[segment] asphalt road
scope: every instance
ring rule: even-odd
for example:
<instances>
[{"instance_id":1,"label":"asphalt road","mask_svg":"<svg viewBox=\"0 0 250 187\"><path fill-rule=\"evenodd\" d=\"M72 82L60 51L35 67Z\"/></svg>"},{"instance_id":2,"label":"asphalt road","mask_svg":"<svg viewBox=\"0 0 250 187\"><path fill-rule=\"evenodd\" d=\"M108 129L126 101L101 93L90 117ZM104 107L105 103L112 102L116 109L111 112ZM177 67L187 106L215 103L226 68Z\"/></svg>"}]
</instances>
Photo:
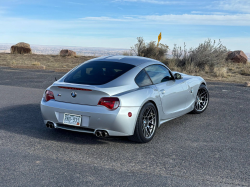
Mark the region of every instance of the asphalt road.
<instances>
[{"instance_id":1,"label":"asphalt road","mask_svg":"<svg viewBox=\"0 0 250 187\"><path fill-rule=\"evenodd\" d=\"M63 74L54 72L31 70L16 70L0 66L0 186L121 186L250 186L250 89L237 84L209 82L208 87L210 91L210 101L208 109L200 115L188 114L164 124L157 130L156 135L150 143L144 144L133 143L124 138L115 137L106 139L99 139L93 135L61 130L51 130L45 127L42 120L39 103L43 92L54 80L55 75L58 79Z\"/></svg>"}]
</instances>

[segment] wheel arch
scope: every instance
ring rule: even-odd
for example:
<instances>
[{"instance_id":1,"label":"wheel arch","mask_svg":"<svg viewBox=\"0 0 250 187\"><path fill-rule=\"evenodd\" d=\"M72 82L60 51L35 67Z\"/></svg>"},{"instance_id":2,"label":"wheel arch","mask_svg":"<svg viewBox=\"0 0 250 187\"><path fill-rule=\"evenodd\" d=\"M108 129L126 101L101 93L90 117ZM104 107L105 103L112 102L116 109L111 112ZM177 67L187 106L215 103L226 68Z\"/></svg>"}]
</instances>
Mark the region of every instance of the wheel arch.
<instances>
[{"instance_id":1,"label":"wheel arch","mask_svg":"<svg viewBox=\"0 0 250 187\"><path fill-rule=\"evenodd\" d=\"M160 114L159 109L156 104L155 101L151 100L147 100L149 101L145 102L143 106L147 103L151 102L155 107L157 112L157 127L159 127L160 118Z\"/></svg>"},{"instance_id":2,"label":"wheel arch","mask_svg":"<svg viewBox=\"0 0 250 187\"><path fill-rule=\"evenodd\" d=\"M207 86L205 82L201 82L201 85Z\"/></svg>"}]
</instances>

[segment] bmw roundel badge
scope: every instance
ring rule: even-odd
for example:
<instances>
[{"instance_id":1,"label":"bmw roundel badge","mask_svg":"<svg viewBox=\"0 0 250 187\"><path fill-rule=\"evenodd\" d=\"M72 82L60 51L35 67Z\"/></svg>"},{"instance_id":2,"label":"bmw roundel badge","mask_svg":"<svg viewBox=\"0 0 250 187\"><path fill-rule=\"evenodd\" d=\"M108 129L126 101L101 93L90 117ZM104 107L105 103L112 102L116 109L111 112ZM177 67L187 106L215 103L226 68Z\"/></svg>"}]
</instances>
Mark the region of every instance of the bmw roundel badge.
<instances>
[{"instance_id":1,"label":"bmw roundel badge","mask_svg":"<svg viewBox=\"0 0 250 187\"><path fill-rule=\"evenodd\" d=\"M75 92L71 92L71 95L74 99L77 95L77 93Z\"/></svg>"}]
</instances>

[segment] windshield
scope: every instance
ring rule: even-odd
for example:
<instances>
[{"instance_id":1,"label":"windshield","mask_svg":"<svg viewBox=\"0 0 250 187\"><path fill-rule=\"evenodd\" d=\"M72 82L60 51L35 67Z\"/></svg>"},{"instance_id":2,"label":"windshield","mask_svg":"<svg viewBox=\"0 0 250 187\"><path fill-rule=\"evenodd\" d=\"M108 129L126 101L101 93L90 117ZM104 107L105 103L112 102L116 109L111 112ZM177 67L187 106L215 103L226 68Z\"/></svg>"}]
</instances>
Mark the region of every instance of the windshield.
<instances>
[{"instance_id":1,"label":"windshield","mask_svg":"<svg viewBox=\"0 0 250 187\"><path fill-rule=\"evenodd\" d=\"M76 69L72 72L65 78L64 82L70 83L81 84L96 85L100 85L105 84L117 78L131 69L136 66L129 64L116 62L100 61L91 61L93 62L89 62L85 63Z\"/></svg>"}]
</instances>

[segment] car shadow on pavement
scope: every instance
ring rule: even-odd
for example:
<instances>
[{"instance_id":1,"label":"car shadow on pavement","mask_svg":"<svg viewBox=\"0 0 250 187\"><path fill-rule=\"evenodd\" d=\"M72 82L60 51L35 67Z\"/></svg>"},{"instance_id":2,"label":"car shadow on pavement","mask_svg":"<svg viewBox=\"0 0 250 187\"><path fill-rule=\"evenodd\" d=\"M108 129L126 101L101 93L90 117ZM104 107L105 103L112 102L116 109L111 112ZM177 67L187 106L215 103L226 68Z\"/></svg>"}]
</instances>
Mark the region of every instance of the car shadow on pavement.
<instances>
[{"instance_id":1,"label":"car shadow on pavement","mask_svg":"<svg viewBox=\"0 0 250 187\"><path fill-rule=\"evenodd\" d=\"M40 104L28 104L26 105L19 105L10 107L2 108L0 111L0 128L1 130L32 137L40 139L53 141L64 142L75 144L106 144L112 142L116 143L135 144L135 143L130 141L125 137L111 137L103 139L102 138L98 138L92 134L70 131L59 129L50 129L45 126L43 122L42 116L40 110Z\"/></svg>"}]
</instances>

